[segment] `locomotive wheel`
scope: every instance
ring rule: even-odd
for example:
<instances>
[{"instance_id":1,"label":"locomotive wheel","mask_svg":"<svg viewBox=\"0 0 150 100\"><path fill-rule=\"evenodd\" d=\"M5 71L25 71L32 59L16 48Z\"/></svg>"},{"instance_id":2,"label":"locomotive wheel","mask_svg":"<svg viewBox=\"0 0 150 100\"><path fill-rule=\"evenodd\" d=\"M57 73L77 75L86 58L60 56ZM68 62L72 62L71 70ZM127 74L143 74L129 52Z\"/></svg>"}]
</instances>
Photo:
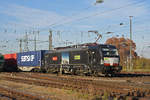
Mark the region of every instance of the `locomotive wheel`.
<instances>
[{"instance_id":1,"label":"locomotive wheel","mask_svg":"<svg viewBox=\"0 0 150 100\"><path fill-rule=\"evenodd\" d=\"M52 73L52 72L49 68L48 70L47 68L46 73Z\"/></svg>"},{"instance_id":2,"label":"locomotive wheel","mask_svg":"<svg viewBox=\"0 0 150 100\"><path fill-rule=\"evenodd\" d=\"M78 73L78 69L77 68L73 68L70 70L72 75L77 75Z\"/></svg>"},{"instance_id":3,"label":"locomotive wheel","mask_svg":"<svg viewBox=\"0 0 150 100\"><path fill-rule=\"evenodd\" d=\"M113 77L115 75L113 74L108 73L104 75L106 76L104 77Z\"/></svg>"},{"instance_id":4,"label":"locomotive wheel","mask_svg":"<svg viewBox=\"0 0 150 100\"><path fill-rule=\"evenodd\" d=\"M33 69L32 68L32 72L40 72L41 70L37 68Z\"/></svg>"}]
</instances>

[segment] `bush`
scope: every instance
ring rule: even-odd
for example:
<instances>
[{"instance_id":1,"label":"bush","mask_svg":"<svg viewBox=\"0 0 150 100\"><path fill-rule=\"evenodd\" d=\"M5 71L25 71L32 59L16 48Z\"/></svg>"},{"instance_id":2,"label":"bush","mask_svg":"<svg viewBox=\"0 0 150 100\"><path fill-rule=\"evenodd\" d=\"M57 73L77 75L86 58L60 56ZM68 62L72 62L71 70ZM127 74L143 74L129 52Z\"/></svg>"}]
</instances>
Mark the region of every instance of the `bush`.
<instances>
[{"instance_id":1,"label":"bush","mask_svg":"<svg viewBox=\"0 0 150 100\"><path fill-rule=\"evenodd\" d=\"M139 58L132 59L133 65L133 71L136 70L141 70L150 71L150 59L145 58L141 57L143 58L137 57ZM123 66L123 70L126 70L127 68L128 65L129 67L129 60L126 65L125 63Z\"/></svg>"}]
</instances>

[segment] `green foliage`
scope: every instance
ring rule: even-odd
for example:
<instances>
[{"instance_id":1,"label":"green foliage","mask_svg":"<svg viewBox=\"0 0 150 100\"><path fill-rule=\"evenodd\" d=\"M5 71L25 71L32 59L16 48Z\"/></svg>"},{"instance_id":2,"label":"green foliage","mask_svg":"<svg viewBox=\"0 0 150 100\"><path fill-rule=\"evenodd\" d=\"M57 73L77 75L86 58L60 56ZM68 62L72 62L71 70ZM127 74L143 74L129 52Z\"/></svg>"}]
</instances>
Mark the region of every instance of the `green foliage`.
<instances>
[{"instance_id":1,"label":"green foliage","mask_svg":"<svg viewBox=\"0 0 150 100\"><path fill-rule=\"evenodd\" d=\"M104 91L104 95L102 96L102 100L108 100L109 96L109 93L106 91Z\"/></svg>"},{"instance_id":2,"label":"green foliage","mask_svg":"<svg viewBox=\"0 0 150 100\"><path fill-rule=\"evenodd\" d=\"M137 58L132 59L133 66L133 70L131 71L139 71L150 72L150 59L137 57ZM123 68L124 71L127 71L127 66L129 66L129 62L126 62L128 63L124 65ZM129 69L129 68L128 67L128 69Z\"/></svg>"}]
</instances>

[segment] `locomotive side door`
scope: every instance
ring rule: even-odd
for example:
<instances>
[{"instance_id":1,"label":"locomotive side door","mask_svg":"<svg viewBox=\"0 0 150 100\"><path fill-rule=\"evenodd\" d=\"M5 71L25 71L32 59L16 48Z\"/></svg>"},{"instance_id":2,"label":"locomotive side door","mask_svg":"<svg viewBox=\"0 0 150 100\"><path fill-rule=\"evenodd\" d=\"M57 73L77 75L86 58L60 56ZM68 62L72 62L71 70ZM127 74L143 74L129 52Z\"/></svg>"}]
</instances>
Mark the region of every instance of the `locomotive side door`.
<instances>
[{"instance_id":1,"label":"locomotive side door","mask_svg":"<svg viewBox=\"0 0 150 100\"><path fill-rule=\"evenodd\" d=\"M95 66L98 65L99 61L99 52L96 50L93 50L89 51L89 61L91 65L91 66Z\"/></svg>"}]
</instances>

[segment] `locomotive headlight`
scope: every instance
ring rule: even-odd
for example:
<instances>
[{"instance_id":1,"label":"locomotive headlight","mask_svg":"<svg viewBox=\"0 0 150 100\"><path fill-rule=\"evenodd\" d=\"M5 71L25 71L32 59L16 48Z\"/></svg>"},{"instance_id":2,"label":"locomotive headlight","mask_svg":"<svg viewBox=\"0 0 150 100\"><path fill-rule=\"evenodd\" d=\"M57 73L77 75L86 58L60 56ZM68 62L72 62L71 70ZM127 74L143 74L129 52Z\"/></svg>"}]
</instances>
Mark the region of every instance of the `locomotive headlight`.
<instances>
[{"instance_id":1,"label":"locomotive headlight","mask_svg":"<svg viewBox=\"0 0 150 100\"><path fill-rule=\"evenodd\" d=\"M95 52L92 52L93 55Z\"/></svg>"},{"instance_id":2,"label":"locomotive headlight","mask_svg":"<svg viewBox=\"0 0 150 100\"><path fill-rule=\"evenodd\" d=\"M104 64L104 60L102 58L100 62L102 63L100 64Z\"/></svg>"},{"instance_id":3,"label":"locomotive headlight","mask_svg":"<svg viewBox=\"0 0 150 100\"><path fill-rule=\"evenodd\" d=\"M116 50L116 55L119 55L118 50Z\"/></svg>"}]
</instances>

